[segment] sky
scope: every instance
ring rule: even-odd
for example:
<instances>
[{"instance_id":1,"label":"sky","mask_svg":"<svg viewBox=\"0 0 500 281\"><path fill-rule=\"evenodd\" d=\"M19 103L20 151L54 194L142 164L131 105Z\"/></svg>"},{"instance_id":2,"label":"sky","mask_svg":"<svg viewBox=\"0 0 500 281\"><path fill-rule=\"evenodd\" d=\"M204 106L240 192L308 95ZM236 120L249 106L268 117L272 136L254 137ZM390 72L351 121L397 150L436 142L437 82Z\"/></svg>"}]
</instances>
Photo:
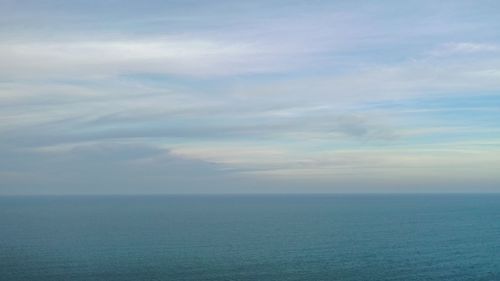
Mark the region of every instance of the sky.
<instances>
[{"instance_id":1,"label":"sky","mask_svg":"<svg viewBox=\"0 0 500 281\"><path fill-rule=\"evenodd\" d=\"M315 1L237 1L215 0L208 1L56 0L33 1L0 0L0 195L28 194L290 193L341 193L500 192L500 1Z\"/></svg>"}]
</instances>

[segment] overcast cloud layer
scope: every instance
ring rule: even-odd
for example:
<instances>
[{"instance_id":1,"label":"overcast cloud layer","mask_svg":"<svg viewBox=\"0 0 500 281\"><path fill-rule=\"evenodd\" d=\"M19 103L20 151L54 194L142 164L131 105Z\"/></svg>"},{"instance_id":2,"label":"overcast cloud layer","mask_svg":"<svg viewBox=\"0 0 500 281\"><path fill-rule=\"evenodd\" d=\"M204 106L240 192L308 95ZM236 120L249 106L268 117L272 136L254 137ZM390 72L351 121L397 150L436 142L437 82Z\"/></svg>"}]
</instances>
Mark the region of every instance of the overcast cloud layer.
<instances>
[{"instance_id":1,"label":"overcast cloud layer","mask_svg":"<svg viewBox=\"0 0 500 281\"><path fill-rule=\"evenodd\" d=\"M500 5L498 1L276 1L0 1L0 194L97 194L175 193L384 192L500 192Z\"/></svg>"}]
</instances>

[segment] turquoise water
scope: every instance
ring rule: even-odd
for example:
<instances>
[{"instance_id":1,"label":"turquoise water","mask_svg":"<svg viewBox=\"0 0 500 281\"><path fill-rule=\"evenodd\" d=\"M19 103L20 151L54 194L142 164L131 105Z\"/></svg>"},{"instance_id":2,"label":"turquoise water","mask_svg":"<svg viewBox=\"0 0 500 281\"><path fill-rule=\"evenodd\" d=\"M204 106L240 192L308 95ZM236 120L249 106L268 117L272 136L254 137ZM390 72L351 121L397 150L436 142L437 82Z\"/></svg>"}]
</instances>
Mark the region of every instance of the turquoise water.
<instances>
[{"instance_id":1,"label":"turquoise water","mask_svg":"<svg viewBox=\"0 0 500 281\"><path fill-rule=\"evenodd\" d=\"M500 280L500 195L285 195L227 196L146 196L60 197L0 197L0 280L197 280L346 280L372 281L385 280Z\"/></svg>"}]
</instances>

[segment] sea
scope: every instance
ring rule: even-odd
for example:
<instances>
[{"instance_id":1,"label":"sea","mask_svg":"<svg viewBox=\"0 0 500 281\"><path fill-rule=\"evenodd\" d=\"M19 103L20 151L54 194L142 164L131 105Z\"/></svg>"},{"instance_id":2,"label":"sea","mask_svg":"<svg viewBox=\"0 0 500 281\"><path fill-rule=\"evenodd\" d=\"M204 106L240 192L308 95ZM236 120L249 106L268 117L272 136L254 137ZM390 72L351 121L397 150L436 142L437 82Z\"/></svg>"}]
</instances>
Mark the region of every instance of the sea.
<instances>
[{"instance_id":1,"label":"sea","mask_svg":"<svg viewBox=\"0 0 500 281\"><path fill-rule=\"evenodd\" d=\"M130 280L177 280L194 281L245 280L266 281L292 280L387 281L444 281L449 280L500 281L500 194L388 194L296 195L173 195L121 196L0 196L0 281L34 280L38 281L81 280L125 281Z\"/></svg>"}]
</instances>

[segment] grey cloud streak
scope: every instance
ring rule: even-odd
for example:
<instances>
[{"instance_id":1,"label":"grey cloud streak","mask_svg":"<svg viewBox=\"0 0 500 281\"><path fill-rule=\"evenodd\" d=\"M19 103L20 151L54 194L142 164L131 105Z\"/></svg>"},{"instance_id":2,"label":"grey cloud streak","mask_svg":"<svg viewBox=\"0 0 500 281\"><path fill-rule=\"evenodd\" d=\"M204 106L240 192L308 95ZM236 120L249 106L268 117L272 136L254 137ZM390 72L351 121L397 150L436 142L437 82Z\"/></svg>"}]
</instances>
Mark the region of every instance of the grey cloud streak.
<instances>
[{"instance_id":1,"label":"grey cloud streak","mask_svg":"<svg viewBox=\"0 0 500 281\"><path fill-rule=\"evenodd\" d=\"M200 160L190 159L175 155L166 149L162 149L142 144L126 144L114 142L107 143L79 144L67 148L47 149L22 149L18 148L6 150L4 146L0 151L0 173L2 180L0 187L0 192L4 194L21 194L25 193L42 194L69 194L80 193L89 194L102 193L106 194L137 193L139 186L142 193L161 193L167 191L181 193L187 193L195 191L202 192L204 188L211 189L218 189L209 182L224 179L225 175L221 168L215 164Z\"/></svg>"}]
</instances>

